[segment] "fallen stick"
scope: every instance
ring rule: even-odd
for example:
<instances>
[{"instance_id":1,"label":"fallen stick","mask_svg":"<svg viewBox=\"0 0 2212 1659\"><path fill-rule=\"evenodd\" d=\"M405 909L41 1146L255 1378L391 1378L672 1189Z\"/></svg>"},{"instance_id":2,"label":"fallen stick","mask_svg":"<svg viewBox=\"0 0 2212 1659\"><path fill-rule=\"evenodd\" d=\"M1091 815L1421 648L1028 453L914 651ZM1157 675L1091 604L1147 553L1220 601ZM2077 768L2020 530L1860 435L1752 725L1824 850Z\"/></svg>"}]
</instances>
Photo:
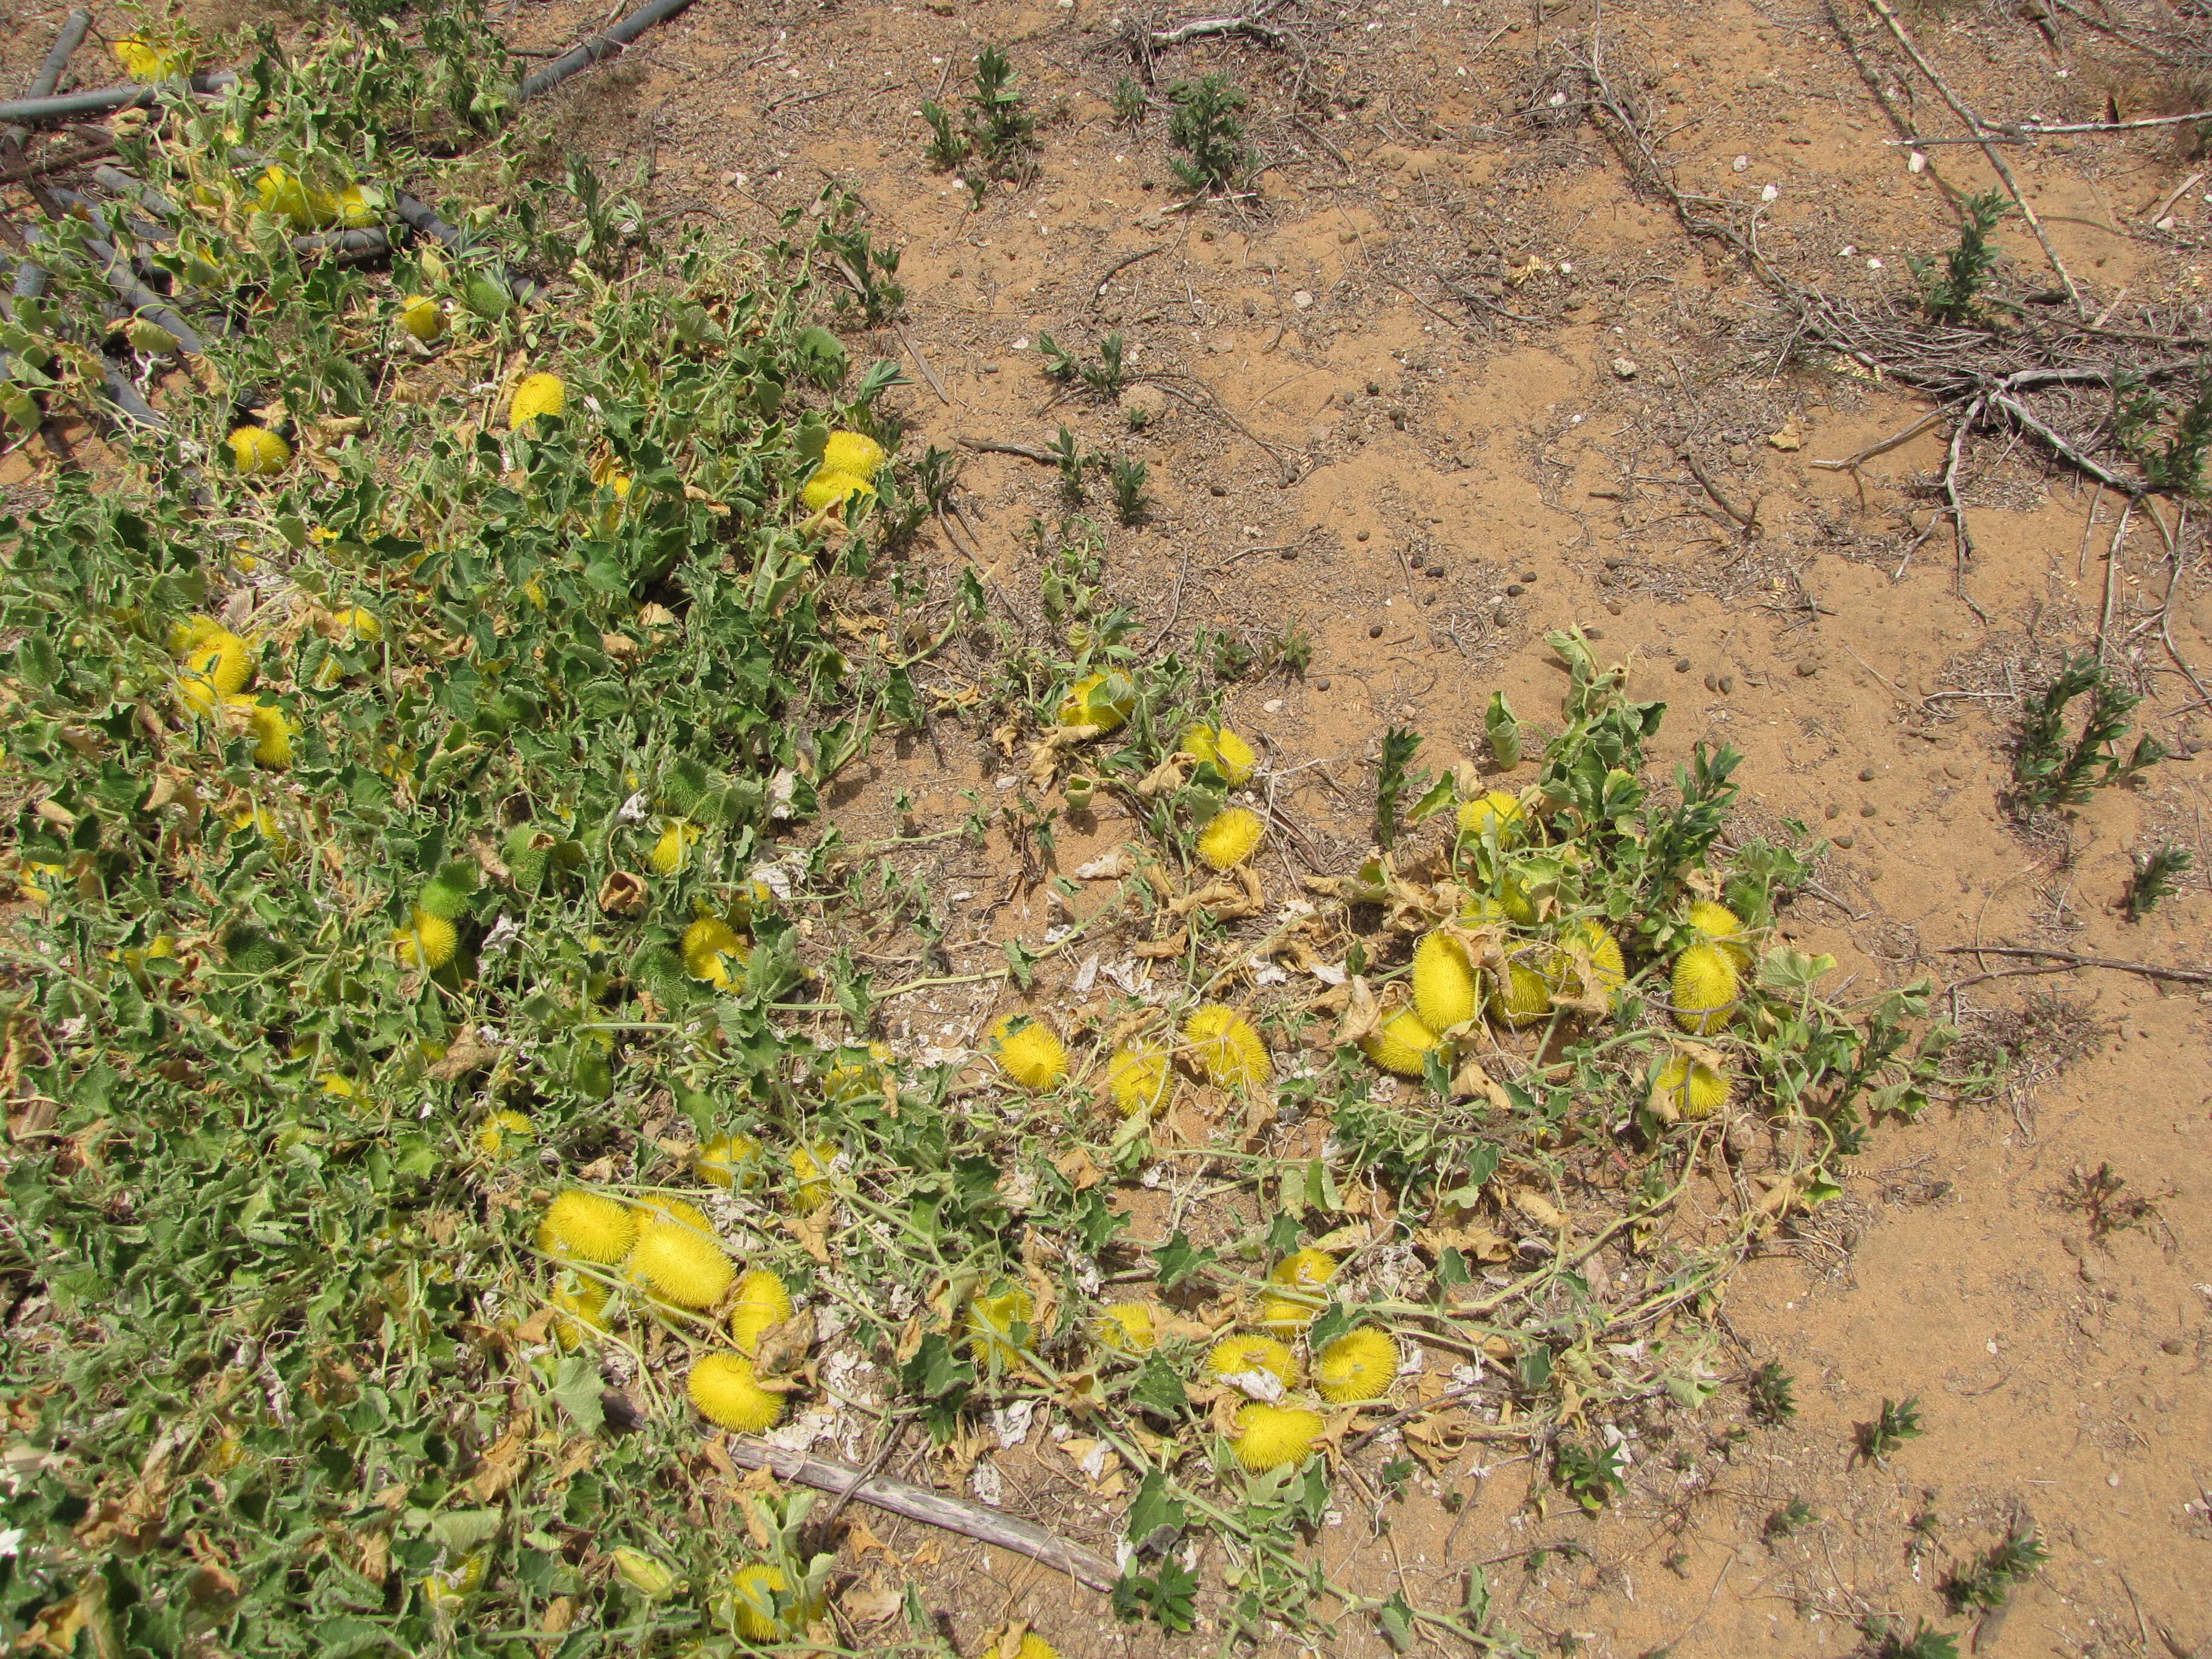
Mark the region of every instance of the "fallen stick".
<instances>
[{"instance_id":1,"label":"fallen stick","mask_svg":"<svg viewBox=\"0 0 2212 1659\"><path fill-rule=\"evenodd\" d=\"M957 440L962 446L977 453L1005 454L1048 465L1056 465L1058 457L1041 448L988 440L980 440L962 436Z\"/></svg>"},{"instance_id":2,"label":"fallen stick","mask_svg":"<svg viewBox=\"0 0 2212 1659\"><path fill-rule=\"evenodd\" d=\"M847 1497L851 1496L894 1514L1027 1556L1097 1590L1109 1591L1121 1577L1113 1563L1087 1549L1066 1542L1033 1523L908 1483L869 1475L843 1464L815 1460L756 1440L733 1437L726 1445L732 1462L749 1468L769 1468L781 1480Z\"/></svg>"},{"instance_id":3,"label":"fallen stick","mask_svg":"<svg viewBox=\"0 0 2212 1659\"><path fill-rule=\"evenodd\" d=\"M2061 950L1982 945L1943 947L1940 954L2047 958L2054 964L1987 972L1958 982L1959 987L1990 978L2060 972L2079 968L2094 968L2132 973L2152 980L2212 986L2212 971L2171 968L2122 959L2096 957Z\"/></svg>"}]
</instances>

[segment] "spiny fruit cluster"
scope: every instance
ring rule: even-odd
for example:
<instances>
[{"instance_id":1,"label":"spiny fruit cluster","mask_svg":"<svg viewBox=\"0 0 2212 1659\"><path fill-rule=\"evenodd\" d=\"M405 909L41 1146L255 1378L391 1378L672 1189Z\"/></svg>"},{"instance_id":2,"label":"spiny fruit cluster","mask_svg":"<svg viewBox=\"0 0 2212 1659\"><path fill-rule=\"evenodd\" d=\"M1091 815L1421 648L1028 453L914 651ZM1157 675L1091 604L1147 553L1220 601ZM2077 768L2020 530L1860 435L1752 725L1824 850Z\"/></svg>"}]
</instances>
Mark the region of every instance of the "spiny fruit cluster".
<instances>
[{"instance_id":1,"label":"spiny fruit cluster","mask_svg":"<svg viewBox=\"0 0 2212 1659\"><path fill-rule=\"evenodd\" d=\"M1595 915L1568 913L1561 897L1592 863L1570 834L1554 836L1540 788L1516 796L1492 788L1462 805L1456 817L1456 909L1417 940L1406 978L1407 1001L1386 1007L1359 1044L1374 1065L1399 1075L1420 1079L1433 1059L1449 1074L1459 1055L1529 1027L1602 1018L1631 977L1620 937ZM1754 966L1757 941L1735 911L1714 899L1687 902L1674 918L1676 947L1668 980L1670 1018L1681 1032L1701 1038L1722 1034L1740 1006L1745 977ZM1734 1081L1723 1056L1709 1046L1691 1043L1669 1054L1651 1076L1648 1104L1664 1121L1707 1118L1727 1103ZM1385 879L1379 865L1371 865L1360 879L1371 884Z\"/></svg>"},{"instance_id":2,"label":"spiny fruit cluster","mask_svg":"<svg viewBox=\"0 0 2212 1659\"><path fill-rule=\"evenodd\" d=\"M793 1319L793 1304L782 1278L763 1267L740 1273L705 1213L683 1198L657 1194L628 1200L580 1188L560 1192L547 1206L535 1234L536 1247L556 1265L556 1281L548 1301L559 1317L553 1329L565 1346L611 1330L611 1304L617 1292L635 1297L645 1312L697 1341L697 1328L725 1322L732 1351L716 1349L698 1355L687 1373L687 1393L700 1413L726 1429L762 1433L780 1421L792 1382L759 1372L763 1340ZM731 1181L738 1162L731 1137L702 1151L702 1175Z\"/></svg>"}]
</instances>

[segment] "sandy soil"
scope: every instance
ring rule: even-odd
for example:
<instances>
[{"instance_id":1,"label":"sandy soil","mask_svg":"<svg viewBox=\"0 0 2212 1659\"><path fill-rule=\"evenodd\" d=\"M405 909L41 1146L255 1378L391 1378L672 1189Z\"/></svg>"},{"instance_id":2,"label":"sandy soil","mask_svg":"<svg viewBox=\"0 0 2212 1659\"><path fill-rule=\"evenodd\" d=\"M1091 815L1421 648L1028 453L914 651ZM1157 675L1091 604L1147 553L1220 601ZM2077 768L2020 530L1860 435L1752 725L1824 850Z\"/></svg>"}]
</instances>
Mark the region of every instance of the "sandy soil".
<instances>
[{"instance_id":1,"label":"sandy soil","mask_svg":"<svg viewBox=\"0 0 2212 1659\"><path fill-rule=\"evenodd\" d=\"M1116 124L1109 99L1144 31L1187 16L1097 3L699 4L554 100L548 143L580 148L656 212L761 231L843 179L900 255L908 320L867 345L907 367L908 453L971 440L1037 446L1064 421L1091 447L1146 461L1156 506L1142 529L1109 526L1105 583L1164 652L1212 627L1261 646L1296 623L1314 642L1304 675L1255 674L1231 702L1235 725L1265 742L1272 802L1311 840L1309 868L1344 870L1363 853L1373 759L1387 725L1418 726L1435 762L1477 752L1488 692L1548 714L1559 686L1540 634L1579 623L1669 708L1662 758L1730 741L1754 817L1803 820L1836 844L1789 930L1870 986L1972 972L1945 947L2000 939L2197 968L2206 959L2204 707L2160 641L2212 672L2212 599L2192 510L2179 576L2140 511L2116 550L2122 506L2024 441L1972 441L1964 466L1975 558L1928 522L1948 429L1938 425L1850 474L1814 466L1908 428L1929 405L1832 365L1790 363L1759 284L1631 180L1568 73L1598 26L1608 71L1648 99L1683 189L1758 203L1765 256L1843 301L1869 302L1956 234L1943 194L1996 182L1973 147L1895 143L1962 130L1861 6L1790 1L1518 10L1491 0L1273 13L1282 42L1206 37L1154 53L1156 82L1218 68L1246 87L1266 170L1246 195L1183 210L1168 171L1158 95L1139 128ZM1592 1520L1497 1445L1473 1445L1379 1509L1352 1480L1323 1548L1354 1583L1453 1602L1466 1565L1486 1562L1503 1619L1564 1652L1724 1655L1847 1651L1869 1612L1963 1627L1938 1593L1946 1573L2032 1517L2052 1558L1977 1651L2181 1655L2212 1651L2212 1390L2205 1376L2212 1278L2205 994L2107 971L1985 982L1957 994L1957 1014L2024 1036L2018 1080L1998 1103L1880 1128L1835 1206L1747 1266L1726 1294L1724 1372L1776 1359L1798 1379L1794 1425L1753 1425L1734 1387L1635 1441L1631 1495ZM2093 312L2202 319L2212 213L2180 128L2012 146L2008 159ZM1962 4L1906 18L1953 88L1994 121L2164 114L2199 89L2065 15ZM2150 726L2185 754L2069 816L2023 827L2001 805L2018 695L2100 630L2150 690ZM1026 1617L1070 1655L1167 1649L1028 1564L888 1525L881 1534L966 1644L1003 1617ZM925 162L918 106L1001 42L1044 121L1036 179L970 195ZM890 827L901 789L928 824L991 804L1011 764L983 737L939 719L935 738L878 753L840 806L848 837ZM1018 456L969 452L961 479L996 605L1018 623L1036 614L1030 516L1059 511L1054 472ZM1036 933L1042 895L1012 896L1000 836L930 867L980 938ZM1057 398L1032 347L1042 331L1087 352L1112 327L1176 395ZM1008 1462L1015 1503L1103 1537L1111 1505L1054 1452ZM2136 852L2168 842L2198 852L2185 892L2137 924L2115 908ZM2100 1239L2066 1187L2106 1164L2156 1211ZM893 1018L902 1044L965 1042L998 1004L951 994ZM1917 1395L1927 1431L1876 1467L1853 1458L1853 1425ZM588 23L586 9L551 0L499 15L516 47L553 49ZM2001 231L2017 292L2054 280L2018 219ZM1108 815L1058 846L1063 871L1121 841L1127 826ZM945 595L963 559L927 536L915 565ZM1383 1650L1364 1623L1314 1644L1337 1655ZM1794 1498L1814 1517L1786 1537L1767 1522Z\"/></svg>"}]
</instances>

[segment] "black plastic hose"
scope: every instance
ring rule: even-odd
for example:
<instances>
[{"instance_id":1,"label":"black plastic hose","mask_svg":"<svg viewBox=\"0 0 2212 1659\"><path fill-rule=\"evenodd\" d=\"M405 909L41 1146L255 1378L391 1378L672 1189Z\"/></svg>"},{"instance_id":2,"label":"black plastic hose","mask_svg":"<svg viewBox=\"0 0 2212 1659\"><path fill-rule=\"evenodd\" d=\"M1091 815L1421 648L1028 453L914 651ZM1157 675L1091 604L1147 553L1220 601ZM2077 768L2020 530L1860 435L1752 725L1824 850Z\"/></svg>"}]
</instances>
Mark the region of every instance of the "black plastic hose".
<instances>
[{"instance_id":1,"label":"black plastic hose","mask_svg":"<svg viewBox=\"0 0 2212 1659\"><path fill-rule=\"evenodd\" d=\"M590 64L630 43L648 28L685 9L691 0L651 0L599 34L587 40L524 80L518 88L517 101L526 101L549 91Z\"/></svg>"},{"instance_id":2,"label":"black plastic hose","mask_svg":"<svg viewBox=\"0 0 2212 1659\"><path fill-rule=\"evenodd\" d=\"M89 9L77 8L70 12L64 21L55 41L40 70L27 89L27 97L35 99L51 96L69 62L82 41L92 21Z\"/></svg>"}]
</instances>

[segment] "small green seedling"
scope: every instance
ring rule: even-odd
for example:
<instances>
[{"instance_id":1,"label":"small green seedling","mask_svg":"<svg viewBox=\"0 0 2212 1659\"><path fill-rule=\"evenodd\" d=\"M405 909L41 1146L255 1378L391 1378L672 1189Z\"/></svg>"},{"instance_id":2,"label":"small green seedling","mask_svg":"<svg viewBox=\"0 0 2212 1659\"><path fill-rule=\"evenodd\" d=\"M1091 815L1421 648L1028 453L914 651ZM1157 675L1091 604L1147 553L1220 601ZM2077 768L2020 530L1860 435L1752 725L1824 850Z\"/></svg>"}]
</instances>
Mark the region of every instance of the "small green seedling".
<instances>
[{"instance_id":1,"label":"small green seedling","mask_svg":"<svg viewBox=\"0 0 2212 1659\"><path fill-rule=\"evenodd\" d=\"M1917 1396L1909 1396L1900 1403L1884 1398L1879 1415L1873 1422L1859 1424L1855 1433L1858 1455L1869 1463L1880 1464L1907 1440L1921 1437L1925 1432L1920 1420Z\"/></svg>"},{"instance_id":2,"label":"small green seedling","mask_svg":"<svg viewBox=\"0 0 2212 1659\"><path fill-rule=\"evenodd\" d=\"M2028 702L2016 743L2014 769L2016 801L2028 810L2080 803L2096 788L2131 781L2169 754L2154 736L2142 734L2124 760L2118 747L2129 732L2141 695L2118 684L2094 654L2086 653L2064 662L2056 677ZM2069 706L2086 695L2090 707L2079 735L2069 736Z\"/></svg>"},{"instance_id":3,"label":"small green seedling","mask_svg":"<svg viewBox=\"0 0 2212 1659\"><path fill-rule=\"evenodd\" d=\"M1764 1531L1767 1539L1771 1540L1791 1537L1817 1518L1815 1512L1802 1498L1792 1497L1786 1504L1770 1514L1765 1523Z\"/></svg>"},{"instance_id":4,"label":"small green seedling","mask_svg":"<svg viewBox=\"0 0 2212 1659\"><path fill-rule=\"evenodd\" d=\"M1760 1364L1752 1374L1748 1384L1750 1409L1754 1418L1769 1426L1779 1426L1791 1420L1797 1414L1794 1395L1794 1379L1778 1362L1771 1361Z\"/></svg>"},{"instance_id":5,"label":"small green seedling","mask_svg":"<svg viewBox=\"0 0 2212 1659\"><path fill-rule=\"evenodd\" d=\"M1227 191L1241 182L1256 163L1257 156L1245 142L1240 112L1247 103L1246 95L1224 76L1210 75L1194 81L1177 81L1168 94L1172 110L1169 128L1170 143L1187 153L1188 160L1177 159L1171 164L1178 179L1194 194Z\"/></svg>"},{"instance_id":6,"label":"small green seedling","mask_svg":"<svg viewBox=\"0 0 2212 1659\"><path fill-rule=\"evenodd\" d=\"M2134 871L2123 901L2130 921L2138 921L2178 890L2178 879L2193 866L2193 854L2188 849L2169 844L2136 856Z\"/></svg>"},{"instance_id":7,"label":"small green seedling","mask_svg":"<svg viewBox=\"0 0 2212 1659\"><path fill-rule=\"evenodd\" d=\"M1922 291L1922 306L1934 319L1948 325L1978 321L1982 291L2002 254L1990 235L2013 206L2001 191L1994 191L1969 198L1960 204L1962 217L1959 243L1945 254L1940 270L1933 259L1909 258L1910 268Z\"/></svg>"},{"instance_id":8,"label":"small green seedling","mask_svg":"<svg viewBox=\"0 0 2212 1659\"><path fill-rule=\"evenodd\" d=\"M2032 1577L2051 1557L2033 1524L2023 1522L1976 1561L1954 1571L1942 1588L1954 1613L1993 1613L2007 1604L2014 1589Z\"/></svg>"}]
</instances>

